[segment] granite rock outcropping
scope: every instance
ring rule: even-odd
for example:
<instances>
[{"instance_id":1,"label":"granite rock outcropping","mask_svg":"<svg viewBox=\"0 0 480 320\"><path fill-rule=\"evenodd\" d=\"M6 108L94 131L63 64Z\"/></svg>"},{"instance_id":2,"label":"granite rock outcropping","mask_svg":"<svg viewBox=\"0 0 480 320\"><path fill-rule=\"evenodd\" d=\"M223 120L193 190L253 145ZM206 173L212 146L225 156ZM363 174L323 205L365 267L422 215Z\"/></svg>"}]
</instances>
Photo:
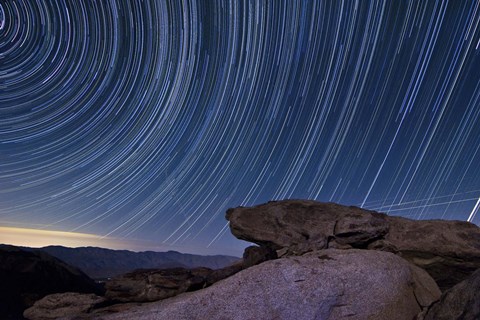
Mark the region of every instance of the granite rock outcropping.
<instances>
[{"instance_id":1,"label":"granite rock outcropping","mask_svg":"<svg viewBox=\"0 0 480 320\"><path fill-rule=\"evenodd\" d=\"M391 253L378 251L326 249L295 257L291 256L268 261L244 270L205 289L180 295L172 298L141 306L135 306L124 312L108 315L96 315L97 319L114 320L141 319L175 319L179 320L204 319L317 319L343 320L359 319L382 320L386 319L397 320L413 319L422 309L438 299L441 294L435 282L426 272Z\"/></svg>"},{"instance_id":2,"label":"granite rock outcropping","mask_svg":"<svg viewBox=\"0 0 480 320\"><path fill-rule=\"evenodd\" d=\"M287 200L268 203L253 207L240 207L228 210L226 216L230 223L230 230L237 238L276 250L280 255L301 255L307 252L329 248L351 249L349 248L380 250L393 252L410 262L426 270L435 280L442 290L448 289L463 280L480 267L480 228L470 222L439 220L412 220L400 217L393 217L385 214L350 206L344 206L333 203L324 203L306 200Z\"/></svg>"}]
</instances>

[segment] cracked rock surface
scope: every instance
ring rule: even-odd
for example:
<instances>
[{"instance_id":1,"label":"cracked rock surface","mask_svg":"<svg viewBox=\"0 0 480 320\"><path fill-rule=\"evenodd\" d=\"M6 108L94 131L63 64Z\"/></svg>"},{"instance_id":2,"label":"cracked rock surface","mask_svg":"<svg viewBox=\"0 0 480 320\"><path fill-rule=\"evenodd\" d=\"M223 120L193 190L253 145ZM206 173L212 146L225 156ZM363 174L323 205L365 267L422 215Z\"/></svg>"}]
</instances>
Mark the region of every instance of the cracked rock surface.
<instances>
[{"instance_id":1,"label":"cracked rock surface","mask_svg":"<svg viewBox=\"0 0 480 320\"><path fill-rule=\"evenodd\" d=\"M262 319L345 319L396 320L413 319L423 308L438 299L441 293L432 278L423 270L411 264L394 254L381 251L327 249L308 253L302 256L291 256L265 262L242 271L205 289L128 310L122 313L99 317L99 319Z\"/></svg>"}]
</instances>

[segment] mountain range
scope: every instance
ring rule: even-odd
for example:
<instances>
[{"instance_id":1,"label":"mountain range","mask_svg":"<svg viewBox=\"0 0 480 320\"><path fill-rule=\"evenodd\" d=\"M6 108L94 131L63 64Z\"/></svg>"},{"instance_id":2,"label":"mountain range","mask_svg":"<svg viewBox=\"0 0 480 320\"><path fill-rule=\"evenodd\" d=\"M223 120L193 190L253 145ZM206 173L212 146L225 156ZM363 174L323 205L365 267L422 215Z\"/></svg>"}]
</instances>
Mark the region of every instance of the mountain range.
<instances>
[{"instance_id":1,"label":"mountain range","mask_svg":"<svg viewBox=\"0 0 480 320\"><path fill-rule=\"evenodd\" d=\"M71 248L60 246L49 246L41 248L24 248L30 250L40 250L49 254L67 263L80 269L90 277L94 279L104 279L129 272L138 269L161 269L179 267L187 268L204 267L215 269L222 268L238 261L240 258L231 256L221 255L217 255L207 256L181 253L176 251L158 252L151 251L139 252L134 252L126 250L116 250L94 247L85 247Z\"/></svg>"}]
</instances>

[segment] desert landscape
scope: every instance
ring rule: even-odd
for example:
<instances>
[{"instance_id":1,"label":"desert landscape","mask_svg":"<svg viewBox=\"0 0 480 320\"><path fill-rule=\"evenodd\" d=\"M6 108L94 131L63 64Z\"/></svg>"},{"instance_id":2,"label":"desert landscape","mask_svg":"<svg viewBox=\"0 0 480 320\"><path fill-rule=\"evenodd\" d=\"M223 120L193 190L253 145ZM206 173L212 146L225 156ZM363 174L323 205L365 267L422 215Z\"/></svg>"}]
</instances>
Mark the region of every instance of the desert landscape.
<instances>
[{"instance_id":1,"label":"desert landscape","mask_svg":"<svg viewBox=\"0 0 480 320\"><path fill-rule=\"evenodd\" d=\"M437 220L416 221L358 208L306 200L287 200L271 202L253 207L240 207L228 210L226 214L232 232L236 237L256 244L245 249L243 258L230 264L232 257L213 257L216 263L224 263L224 267L213 269L204 267L140 269L117 276L97 284L82 272L39 250L30 251L4 245L1 249L3 291L8 290L10 299L22 297L25 306L24 317L31 320L52 319L283 319L399 319L438 320L457 319L472 320L480 318L480 228L468 222ZM13 282L21 276L23 266L35 280L20 284ZM211 257L203 257L203 263Z\"/></svg>"}]
</instances>

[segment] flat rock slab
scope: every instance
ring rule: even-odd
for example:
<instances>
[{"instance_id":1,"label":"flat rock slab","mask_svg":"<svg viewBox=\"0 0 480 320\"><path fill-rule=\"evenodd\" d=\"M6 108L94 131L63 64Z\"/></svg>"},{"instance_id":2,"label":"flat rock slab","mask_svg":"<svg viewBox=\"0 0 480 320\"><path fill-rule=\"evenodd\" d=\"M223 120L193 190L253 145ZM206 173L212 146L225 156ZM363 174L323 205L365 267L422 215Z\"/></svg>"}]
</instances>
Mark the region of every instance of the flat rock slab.
<instances>
[{"instance_id":1,"label":"flat rock slab","mask_svg":"<svg viewBox=\"0 0 480 320\"><path fill-rule=\"evenodd\" d=\"M480 267L480 228L468 222L439 220L413 220L397 217L392 217L384 214L355 207L349 207L331 203L324 203L306 200L284 200L251 207L240 207L228 210L226 216L230 223L231 232L238 238L277 250L285 255L300 255L310 251L328 248L338 248L345 249L356 248L388 251L397 253L409 261L427 270L436 281L442 290L448 289L465 278Z\"/></svg>"},{"instance_id":2,"label":"flat rock slab","mask_svg":"<svg viewBox=\"0 0 480 320\"><path fill-rule=\"evenodd\" d=\"M244 270L203 290L184 294L168 299L135 307L117 314L105 315L98 315L97 319L159 319L186 319L266 319L293 319L352 320L359 319L382 320L386 319L395 320L413 319L423 308L439 298L441 293L434 281L426 272L391 253L379 251L327 249L296 257L292 256L268 261Z\"/></svg>"},{"instance_id":3,"label":"flat rock slab","mask_svg":"<svg viewBox=\"0 0 480 320\"><path fill-rule=\"evenodd\" d=\"M353 207L347 207L332 203L322 203L304 200L290 200L273 202L253 207L241 207L227 210L226 217L230 222L230 228L233 235L240 239L252 242L278 250L284 248L289 248L292 253L301 254L308 251L327 248L329 241L335 239L338 243L346 245L365 246L369 243L384 236L388 231L388 223L386 215Z\"/></svg>"}]
</instances>

